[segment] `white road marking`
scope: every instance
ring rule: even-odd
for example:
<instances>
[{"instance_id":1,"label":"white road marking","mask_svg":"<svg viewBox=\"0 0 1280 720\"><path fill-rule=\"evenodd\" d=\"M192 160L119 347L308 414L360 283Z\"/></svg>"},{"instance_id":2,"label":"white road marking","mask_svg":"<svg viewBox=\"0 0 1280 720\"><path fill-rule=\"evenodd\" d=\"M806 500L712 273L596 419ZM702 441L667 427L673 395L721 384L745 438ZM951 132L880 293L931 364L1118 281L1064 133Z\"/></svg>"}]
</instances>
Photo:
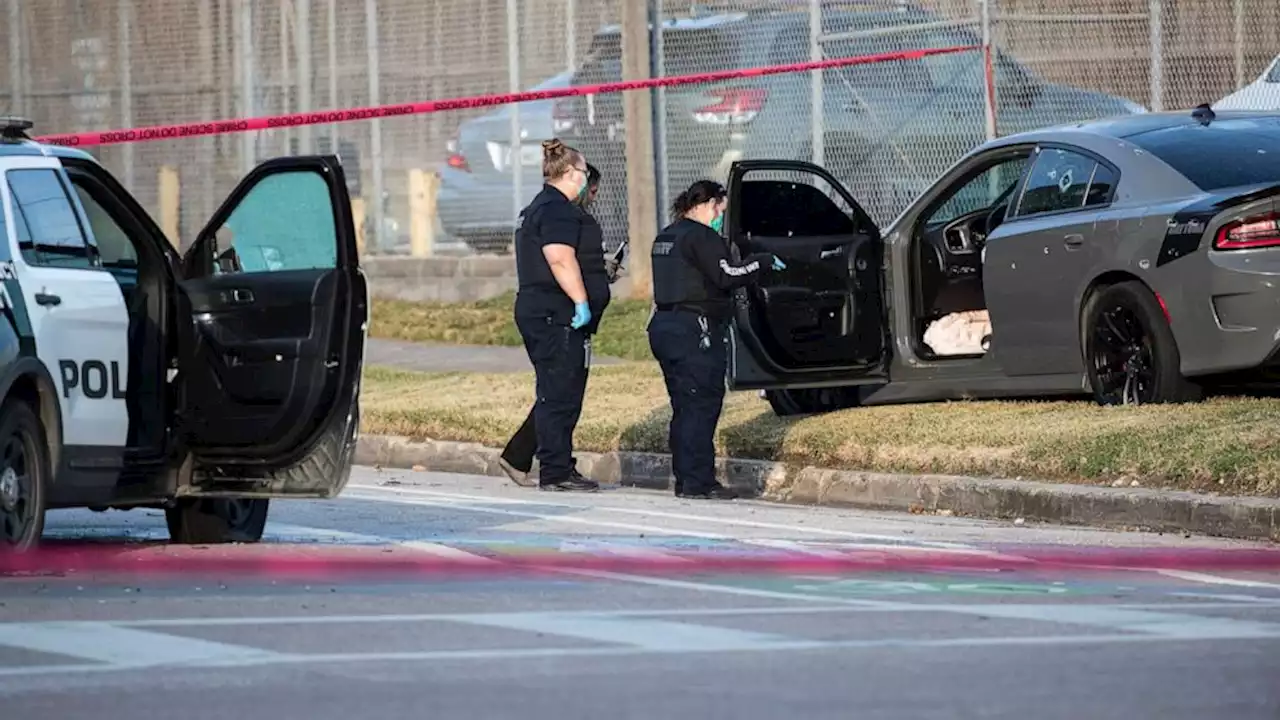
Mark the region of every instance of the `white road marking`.
<instances>
[{"instance_id":1,"label":"white road marking","mask_svg":"<svg viewBox=\"0 0 1280 720\"><path fill-rule=\"evenodd\" d=\"M718 648L703 649L698 647L656 648L622 646L594 648L555 648L304 654L273 654L241 659L213 659L185 664L186 668L212 669L219 668L239 669L285 665L349 664L375 662L442 662L471 660L512 661L545 658L633 657L647 655L679 655L726 652ZM1216 633L1205 636L1190 631L1180 635L1150 634L1120 634L986 637L935 639L912 639L894 638L877 640L823 641L799 641L753 645L734 649L727 652L769 652L829 650L868 650L888 648L913 649L968 649L982 647L1021 647L1080 646L1110 644L1141 644L1202 639L1209 640L1234 639L1270 639L1277 636L1266 634L1251 636L1233 635L1228 638ZM65 676L72 673L104 673L134 670L128 665L54 665L0 668L0 678L39 675Z\"/></svg>"},{"instance_id":2,"label":"white road marking","mask_svg":"<svg viewBox=\"0 0 1280 720\"><path fill-rule=\"evenodd\" d=\"M1208 584L1242 587L1275 589L1280 591L1280 583L1271 583L1253 580L1232 578L1191 571L1172 569L1155 569L1154 572L1172 578Z\"/></svg>"},{"instance_id":3,"label":"white road marking","mask_svg":"<svg viewBox=\"0 0 1280 720\"><path fill-rule=\"evenodd\" d=\"M1280 638L1280 624L1220 617L1211 617L1172 612L1140 610L1114 605L1039 605L1010 603L995 605L962 605L948 606L948 612L995 617L1081 625L1174 638L1202 640Z\"/></svg>"},{"instance_id":4,"label":"white road marking","mask_svg":"<svg viewBox=\"0 0 1280 720\"><path fill-rule=\"evenodd\" d=\"M550 523L560 523L628 530L641 533L737 542L749 545L769 545L775 547L777 540L745 537L710 532L587 518L574 515L560 515L502 508L483 507L448 499L430 499L398 496L394 494L365 494L346 492L343 497L361 500L415 506L453 509L461 511L529 519ZM963 546L952 548L915 546L903 544L857 543L856 549L968 554L1000 558L1011 557L990 551ZM793 542L791 550L825 557L830 551ZM564 505L584 511L601 509L588 506ZM811 529L789 528L793 531L805 532Z\"/></svg>"},{"instance_id":5,"label":"white road marking","mask_svg":"<svg viewBox=\"0 0 1280 720\"><path fill-rule=\"evenodd\" d=\"M692 537L717 540L733 540L732 536L701 531L688 531L649 525L642 525L569 516L562 516L516 510L482 507L453 502L402 497L367 495L345 492L342 497L369 501L437 508L450 508L478 513L571 524L627 530L644 533Z\"/></svg>"},{"instance_id":6,"label":"white road marking","mask_svg":"<svg viewBox=\"0 0 1280 720\"><path fill-rule=\"evenodd\" d=\"M270 523L267 528L274 534L280 533L292 539L335 540L357 543L384 545L393 545L429 554L438 557L469 562L490 564L498 562L493 559L442 544L423 541L397 540L380 536L336 530L286 524Z\"/></svg>"},{"instance_id":7,"label":"white road marking","mask_svg":"<svg viewBox=\"0 0 1280 720\"><path fill-rule=\"evenodd\" d=\"M160 665L169 666L229 661L233 662L271 660L278 654L261 649L115 626L101 622L0 623L0 647L7 646L131 668Z\"/></svg>"},{"instance_id":8,"label":"white road marking","mask_svg":"<svg viewBox=\"0 0 1280 720\"><path fill-rule=\"evenodd\" d=\"M1267 597L1252 595L1202 592L1179 592L1169 594L1175 597L1188 597L1204 599L1212 599L1222 601L1231 601L1235 603L1231 607L1239 607L1241 603L1258 604L1275 606L1280 604L1280 597L1276 596Z\"/></svg>"},{"instance_id":9,"label":"white road marking","mask_svg":"<svg viewBox=\"0 0 1280 720\"><path fill-rule=\"evenodd\" d=\"M558 572L567 574L675 589L778 600L795 600L808 602L839 603L869 608L880 608L888 610L898 610L907 609L906 604L871 600L862 600L788 592L757 589L673 579L594 570L560 568Z\"/></svg>"},{"instance_id":10,"label":"white road marking","mask_svg":"<svg viewBox=\"0 0 1280 720\"><path fill-rule=\"evenodd\" d=\"M801 640L784 636L718 627L651 619L565 616L561 614L529 612L525 613L497 613L460 617L459 622L530 632L572 637L601 643L618 644L655 651L742 651L763 649L778 646L792 646ZM815 647L820 647L822 643L815 641Z\"/></svg>"},{"instance_id":11,"label":"white road marking","mask_svg":"<svg viewBox=\"0 0 1280 720\"><path fill-rule=\"evenodd\" d=\"M424 490L399 486L389 487L352 482L348 487L388 494L405 494L475 503L560 507L679 520L685 520L702 523L755 528L860 540L874 540L892 542L909 542L919 546L968 550L980 550L973 545L941 541L917 541L898 536L864 533L826 528L801 526L750 520L743 518L693 514L601 505L514 499Z\"/></svg>"}]
</instances>

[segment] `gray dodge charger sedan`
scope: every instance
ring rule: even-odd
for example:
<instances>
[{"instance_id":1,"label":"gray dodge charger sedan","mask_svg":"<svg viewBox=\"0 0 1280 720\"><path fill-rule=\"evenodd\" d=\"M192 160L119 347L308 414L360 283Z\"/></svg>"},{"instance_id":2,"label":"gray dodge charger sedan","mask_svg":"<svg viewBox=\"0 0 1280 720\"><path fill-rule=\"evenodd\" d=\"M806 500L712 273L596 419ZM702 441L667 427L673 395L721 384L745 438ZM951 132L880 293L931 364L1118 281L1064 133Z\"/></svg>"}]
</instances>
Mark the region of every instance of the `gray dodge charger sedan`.
<instances>
[{"instance_id":1,"label":"gray dodge charger sedan","mask_svg":"<svg viewBox=\"0 0 1280 720\"><path fill-rule=\"evenodd\" d=\"M829 170L808 163L780 160L741 160L731 169L726 232L736 253L773 252L788 266L757 287L741 290L731 333L730 388L763 390L778 414L815 412L862 404L949 399L1090 394L1103 405L1188 401L1215 385L1279 387L1280 353L1280 112L1215 112L1205 105L1192 111L1136 115L1036 130L993 140L964 155L882 232Z\"/></svg>"}]
</instances>

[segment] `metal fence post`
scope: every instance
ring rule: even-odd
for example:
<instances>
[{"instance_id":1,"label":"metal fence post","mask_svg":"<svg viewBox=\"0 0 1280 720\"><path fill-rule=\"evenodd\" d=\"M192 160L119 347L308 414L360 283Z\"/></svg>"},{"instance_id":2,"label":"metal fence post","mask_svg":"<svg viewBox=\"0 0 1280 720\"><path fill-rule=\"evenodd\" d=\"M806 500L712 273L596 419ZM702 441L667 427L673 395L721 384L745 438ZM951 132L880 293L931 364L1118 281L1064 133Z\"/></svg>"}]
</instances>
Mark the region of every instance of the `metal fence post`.
<instances>
[{"instance_id":1,"label":"metal fence post","mask_svg":"<svg viewBox=\"0 0 1280 720\"><path fill-rule=\"evenodd\" d=\"M20 4L21 0L9 0L9 11L8 16L9 28L10 112L16 115L26 115L23 80L22 8Z\"/></svg>"},{"instance_id":2,"label":"metal fence post","mask_svg":"<svg viewBox=\"0 0 1280 720\"><path fill-rule=\"evenodd\" d=\"M328 0L327 11L328 88L330 110L339 108L338 79L337 22L337 0ZM330 136L329 145L330 153L339 154L339 123L332 123L329 132Z\"/></svg>"},{"instance_id":3,"label":"metal fence post","mask_svg":"<svg viewBox=\"0 0 1280 720\"><path fill-rule=\"evenodd\" d=\"M1149 0L1150 58L1150 84L1151 110L1158 112L1163 109L1163 87L1164 83L1163 72L1163 24L1162 20L1163 0Z\"/></svg>"},{"instance_id":4,"label":"metal fence post","mask_svg":"<svg viewBox=\"0 0 1280 720\"><path fill-rule=\"evenodd\" d=\"M216 87L214 37L214 0L199 0L198 16L200 67L200 92L203 117L210 118L215 116ZM216 185L215 180L219 166L218 157L219 138L210 135L201 141L204 151L204 157L200 159L199 200L199 218L210 218L215 211ZM180 226L179 238L187 236Z\"/></svg>"},{"instance_id":5,"label":"metal fence post","mask_svg":"<svg viewBox=\"0 0 1280 720\"><path fill-rule=\"evenodd\" d=\"M576 38L577 28L576 24L577 6L577 0L566 0L566 6L565 10L566 16L565 30L566 50L566 70L571 72L576 69L577 61L577 45Z\"/></svg>"},{"instance_id":6,"label":"metal fence post","mask_svg":"<svg viewBox=\"0 0 1280 720\"><path fill-rule=\"evenodd\" d=\"M385 220L382 133L381 119L375 118L371 120L371 156L373 195L373 231L369 245L369 251L376 254L383 246L383 232ZM365 0L365 9L368 81L371 107L381 105L380 88L380 57L377 0Z\"/></svg>"},{"instance_id":7,"label":"metal fence post","mask_svg":"<svg viewBox=\"0 0 1280 720\"><path fill-rule=\"evenodd\" d=\"M653 104L652 114L653 118L654 172L657 183L658 201L655 205L656 215L656 227L660 228L665 226L664 213L669 204L669 174L666 161L667 153L667 135L666 88L659 87L652 90ZM657 78L665 75L665 67L663 22L664 12L660 0L650 0L651 29L650 34L650 60L651 76Z\"/></svg>"},{"instance_id":8,"label":"metal fence post","mask_svg":"<svg viewBox=\"0 0 1280 720\"><path fill-rule=\"evenodd\" d=\"M296 74L298 91L296 112L308 112L313 110L312 97L312 79L311 0L296 0L294 16L295 28L294 44L297 66ZM301 153L309 154L314 151L312 126L304 125L299 128L299 148Z\"/></svg>"},{"instance_id":9,"label":"metal fence post","mask_svg":"<svg viewBox=\"0 0 1280 720\"><path fill-rule=\"evenodd\" d=\"M236 5L235 32L236 62L239 72L240 96L239 111L242 118L255 116L256 106L255 74L256 76L253 36L253 9L252 0L238 0ZM241 147L240 156L242 173L248 173L256 164L255 133L241 133Z\"/></svg>"},{"instance_id":10,"label":"metal fence post","mask_svg":"<svg viewBox=\"0 0 1280 720\"><path fill-rule=\"evenodd\" d=\"M824 119L825 115L824 100L824 79L822 70L816 69L811 72L811 161L818 165L824 165ZM814 62L821 61L823 56L821 43L822 39L822 9L820 0L810 0L809 11L809 40L810 60Z\"/></svg>"},{"instance_id":11,"label":"metal fence post","mask_svg":"<svg viewBox=\"0 0 1280 720\"><path fill-rule=\"evenodd\" d=\"M126 128L134 127L133 108L131 27L132 21L132 0L119 0L117 8L119 40L118 47L121 117L122 126ZM122 148L123 174L126 187L135 188L135 148L133 143L125 143Z\"/></svg>"},{"instance_id":12,"label":"metal fence post","mask_svg":"<svg viewBox=\"0 0 1280 720\"><path fill-rule=\"evenodd\" d=\"M984 91L984 105L986 129L986 137L988 141L995 139L997 135L997 110L996 101L997 86L994 68L994 56L991 11L990 5L993 0L981 0L981 14L983 57Z\"/></svg>"},{"instance_id":13,"label":"metal fence post","mask_svg":"<svg viewBox=\"0 0 1280 720\"><path fill-rule=\"evenodd\" d=\"M1236 90L1242 88L1246 84L1245 73L1245 57L1244 53L1245 33L1245 15L1244 0L1234 0L1234 50Z\"/></svg>"},{"instance_id":14,"label":"metal fence post","mask_svg":"<svg viewBox=\"0 0 1280 720\"><path fill-rule=\"evenodd\" d=\"M522 137L520 119L520 103L511 103L510 123L509 158L507 164L512 174L512 223L518 222L520 212L523 206L522 180L523 168ZM519 12L517 0L506 0L507 48L509 91L513 93L520 93L519 28Z\"/></svg>"}]
</instances>

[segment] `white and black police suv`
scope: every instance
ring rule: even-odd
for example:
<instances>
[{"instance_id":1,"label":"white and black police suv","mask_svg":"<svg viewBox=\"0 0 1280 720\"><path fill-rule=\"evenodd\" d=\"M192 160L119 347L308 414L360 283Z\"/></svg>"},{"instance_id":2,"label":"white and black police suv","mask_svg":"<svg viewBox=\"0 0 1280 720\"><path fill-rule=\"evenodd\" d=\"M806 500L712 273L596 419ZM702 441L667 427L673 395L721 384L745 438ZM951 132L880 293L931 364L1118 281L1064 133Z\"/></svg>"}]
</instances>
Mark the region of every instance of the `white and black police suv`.
<instances>
[{"instance_id":1,"label":"white and black police suv","mask_svg":"<svg viewBox=\"0 0 1280 720\"><path fill-rule=\"evenodd\" d=\"M140 205L92 156L78 150L39 144L28 137L32 122L0 118L0 511L0 550L31 547L43 533L45 511L54 508L164 508L173 540L190 543L260 540L271 498L331 498L346 486L353 461L368 308L367 282L359 266L350 201L342 166L335 156L286 157L263 162L243 179L182 256Z\"/></svg>"}]
</instances>

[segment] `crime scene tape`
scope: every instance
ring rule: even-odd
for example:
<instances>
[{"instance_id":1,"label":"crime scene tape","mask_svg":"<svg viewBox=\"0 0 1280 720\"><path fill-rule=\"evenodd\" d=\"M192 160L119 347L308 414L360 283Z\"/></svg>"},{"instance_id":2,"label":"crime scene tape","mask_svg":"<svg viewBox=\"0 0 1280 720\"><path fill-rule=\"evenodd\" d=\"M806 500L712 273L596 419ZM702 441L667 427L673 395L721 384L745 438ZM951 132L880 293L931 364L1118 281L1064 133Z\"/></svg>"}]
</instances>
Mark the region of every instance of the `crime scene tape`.
<instances>
[{"instance_id":1,"label":"crime scene tape","mask_svg":"<svg viewBox=\"0 0 1280 720\"><path fill-rule=\"evenodd\" d=\"M723 71L512 93L444 99L405 104L375 106L225 120L43 136L35 139L44 144L79 147L163 140L407 116L576 96L611 93L763 76L923 58L982 50L981 44L905 51Z\"/></svg>"},{"instance_id":2,"label":"crime scene tape","mask_svg":"<svg viewBox=\"0 0 1280 720\"><path fill-rule=\"evenodd\" d=\"M86 575L177 576L232 574L238 576L297 577L414 576L442 579L457 577L506 577L560 573L700 574L733 573L769 574L940 571L1070 572L1074 576L1148 570L1280 571L1280 551L1265 549L1136 549L1018 548L1016 552L1004 553L979 550L937 550L920 548L831 550L816 555L795 550L757 548L708 552L674 552L656 555L556 552L452 557L419 553L410 548L390 548L378 546L309 548L270 544L196 548L178 545L122 546L85 545L40 548L24 552L0 552L0 577Z\"/></svg>"}]
</instances>

